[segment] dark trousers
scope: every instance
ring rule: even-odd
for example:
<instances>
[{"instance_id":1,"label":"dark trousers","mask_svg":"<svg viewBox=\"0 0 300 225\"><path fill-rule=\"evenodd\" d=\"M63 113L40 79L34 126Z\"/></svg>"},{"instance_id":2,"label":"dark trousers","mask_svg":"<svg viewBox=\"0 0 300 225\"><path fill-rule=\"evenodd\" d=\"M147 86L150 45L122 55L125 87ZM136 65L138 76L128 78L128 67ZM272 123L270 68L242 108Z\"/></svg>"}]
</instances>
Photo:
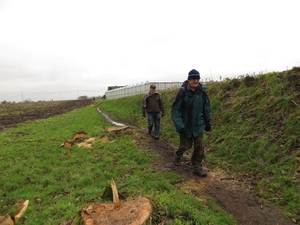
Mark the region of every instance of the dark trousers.
<instances>
[{"instance_id":1,"label":"dark trousers","mask_svg":"<svg viewBox=\"0 0 300 225\"><path fill-rule=\"evenodd\" d=\"M159 136L160 126L160 117L161 119L160 113L148 113L148 130L151 131L152 131L154 125L154 134L155 136Z\"/></svg>"},{"instance_id":2,"label":"dark trousers","mask_svg":"<svg viewBox=\"0 0 300 225\"><path fill-rule=\"evenodd\" d=\"M178 150L174 153L178 156L176 157L181 157L185 151L186 151L192 148L193 144L194 146L194 150L191 159L191 163L194 168L201 168L202 166L202 162L204 158L204 154L203 137L203 132L196 137L187 137L183 135L180 134L180 144Z\"/></svg>"}]
</instances>

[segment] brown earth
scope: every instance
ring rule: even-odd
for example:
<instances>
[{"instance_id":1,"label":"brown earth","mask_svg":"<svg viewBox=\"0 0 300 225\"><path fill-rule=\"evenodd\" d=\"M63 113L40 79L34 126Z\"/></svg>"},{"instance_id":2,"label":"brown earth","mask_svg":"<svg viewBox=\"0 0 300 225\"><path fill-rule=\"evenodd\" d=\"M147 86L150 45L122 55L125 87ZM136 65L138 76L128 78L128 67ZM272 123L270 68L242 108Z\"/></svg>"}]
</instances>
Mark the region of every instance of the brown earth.
<instances>
[{"instance_id":1,"label":"brown earth","mask_svg":"<svg viewBox=\"0 0 300 225\"><path fill-rule=\"evenodd\" d=\"M31 121L39 119L47 118L53 116L63 114L71 111L75 109L81 108L92 104L93 100L89 99L85 100L73 100L54 102L46 102L28 103L8 104L13 111L7 115L1 115L1 108L5 108L7 104L1 104L0 113L0 132L8 128L16 126L19 123L27 121ZM5 111L7 110L2 110Z\"/></svg>"},{"instance_id":2,"label":"brown earth","mask_svg":"<svg viewBox=\"0 0 300 225\"><path fill-rule=\"evenodd\" d=\"M233 215L240 225L290 225L295 224L293 221L283 218L279 207L271 207L265 206L263 200L254 197L249 189L242 183L232 178L221 171L206 168L208 172L208 176L204 178L198 177L191 173L191 167L189 160L190 152L184 155L184 156L181 166L175 166L173 163L173 156L176 146L173 145L162 139L156 140L149 136L147 136L147 147L153 150L160 159L155 162L152 166L155 171L164 172L174 171L182 176L181 183L177 184L178 188L184 187L184 191L187 192L196 198L205 202L201 193L203 192L215 200L223 209L225 211ZM12 115L0 116L0 131L16 125L21 122L39 119L61 114L66 113L71 111L91 104L92 102L88 100L79 100L75 101L65 101L60 104L52 106L51 108L43 108L31 110L30 112L24 112L17 115ZM136 132L141 132L146 136L146 131L142 129L137 129ZM206 165L204 161L204 168Z\"/></svg>"},{"instance_id":3,"label":"brown earth","mask_svg":"<svg viewBox=\"0 0 300 225\"><path fill-rule=\"evenodd\" d=\"M208 172L208 176L204 178L192 174L192 168L190 164L190 156L191 152L185 154L180 166L175 166L173 163L174 152L177 147L162 139L156 140L149 136L148 139L148 147L154 150L156 155L161 159L153 165L154 170L162 172L175 171L183 177L183 184L190 194L198 198L202 191L211 197L227 212L233 215L240 225L289 225L295 224L294 221L283 218L281 211L278 207L269 207L265 206L262 199L255 198L251 193L251 191L241 182L239 182L224 173L220 170L211 170L207 168L204 161L204 166ZM144 133L147 135L145 129Z\"/></svg>"}]
</instances>

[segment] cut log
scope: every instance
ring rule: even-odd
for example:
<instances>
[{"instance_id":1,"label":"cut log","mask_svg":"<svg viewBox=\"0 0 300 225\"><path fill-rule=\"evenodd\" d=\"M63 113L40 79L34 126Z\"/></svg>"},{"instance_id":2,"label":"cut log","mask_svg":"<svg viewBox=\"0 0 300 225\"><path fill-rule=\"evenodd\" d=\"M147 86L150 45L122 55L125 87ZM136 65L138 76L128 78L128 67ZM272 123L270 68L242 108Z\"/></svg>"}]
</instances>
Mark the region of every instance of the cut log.
<instances>
[{"instance_id":1,"label":"cut log","mask_svg":"<svg viewBox=\"0 0 300 225\"><path fill-rule=\"evenodd\" d=\"M65 148L70 148L74 145L74 141L70 140L65 140L63 144L61 145Z\"/></svg>"},{"instance_id":2,"label":"cut log","mask_svg":"<svg viewBox=\"0 0 300 225\"><path fill-rule=\"evenodd\" d=\"M119 131L129 128L129 126L125 126L121 127L114 127L108 128L108 131L111 132Z\"/></svg>"},{"instance_id":3,"label":"cut log","mask_svg":"<svg viewBox=\"0 0 300 225\"><path fill-rule=\"evenodd\" d=\"M24 213L28 206L29 202L29 200L27 200L19 204L19 206L16 213L14 217L14 221L9 215L4 216L0 216L0 225L14 225L19 221L21 217Z\"/></svg>"},{"instance_id":4,"label":"cut log","mask_svg":"<svg viewBox=\"0 0 300 225\"><path fill-rule=\"evenodd\" d=\"M14 222L11 217L7 215L8 216L0 216L0 225L14 225Z\"/></svg>"},{"instance_id":5,"label":"cut log","mask_svg":"<svg viewBox=\"0 0 300 225\"><path fill-rule=\"evenodd\" d=\"M19 207L14 217L15 224L16 223L17 223L22 215L23 215L28 206L29 202L29 200L26 200L26 201L20 204L19 203Z\"/></svg>"},{"instance_id":6,"label":"cut log","mask_svg":"<svg viewBox=\"0 0 300 225\"><path fill-rule=\"evenodd\" d=\"M79 131L77 132L73 135L72 141L73 140L75 140L83 137L88 134L84 131Z\"/></svg>"}]
</instances>

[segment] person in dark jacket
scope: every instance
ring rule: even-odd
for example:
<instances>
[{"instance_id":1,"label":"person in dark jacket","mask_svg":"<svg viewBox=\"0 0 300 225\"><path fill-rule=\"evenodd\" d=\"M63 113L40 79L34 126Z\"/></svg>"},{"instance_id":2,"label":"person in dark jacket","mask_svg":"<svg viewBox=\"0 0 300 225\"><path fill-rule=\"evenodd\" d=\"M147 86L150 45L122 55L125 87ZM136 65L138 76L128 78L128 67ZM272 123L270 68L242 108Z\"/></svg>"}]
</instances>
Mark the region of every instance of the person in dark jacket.
<instances>
[{"instance_id":1,"label":"person in dark jacket","mask_svg":"<svg viewBox=\"0 0 300 225\"><path fill-rule=\"evenodd\" d=\"M154 125L154 136L152 136L156 139L159 139L160 131L160 121L161 117L163 117L165 112L164 110L164 106L161 95L156 89L156 85L152 84L151 83L149 93L145 96L143 100L142 113L143 117L146 117L145 113L147 112L148 118L148 133L150 136Z\"/></svg>"},{"instance_id":2,"label":"person in dark jacket","mask_svg":"<svg viewBox=\"0 0 300 225\"><path fill-rule=\"evenodd\" d=\"M172 106L171 116L176 128L176 130L180 136L180 143L178 148L174 154L174 162L175 166L180 165L180 159L185 151L186 151L194 146L193 155L192 153L191 162L193 169L193 173L199 176L203 177L207 176L206 170L205 172L202 167L202 162L204 158L203 133L205 131L211 131L211 110L209 97L200 83L200 74L197 70L193 69L188 74L188 79L183 83L176 96Z\"/></svg>"}]
</instances>

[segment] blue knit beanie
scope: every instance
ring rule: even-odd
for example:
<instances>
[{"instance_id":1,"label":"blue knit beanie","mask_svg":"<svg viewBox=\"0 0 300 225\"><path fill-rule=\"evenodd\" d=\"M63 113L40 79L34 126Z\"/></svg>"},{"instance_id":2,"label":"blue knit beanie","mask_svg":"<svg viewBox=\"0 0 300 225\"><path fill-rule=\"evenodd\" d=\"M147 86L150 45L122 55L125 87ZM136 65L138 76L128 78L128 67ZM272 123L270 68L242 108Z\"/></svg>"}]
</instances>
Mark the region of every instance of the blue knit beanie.
<instances>
[{"instance_id":1,"label":"blue knit beanie","mask_svg":"<svg viewBox=\"0 0 300 225\"><path fill-rule=\"evenodd\" d=\"M197 70L193 69L188 73L188 80L195 79L200 79L200 74Z\"/></svg>"}]
</instances>

